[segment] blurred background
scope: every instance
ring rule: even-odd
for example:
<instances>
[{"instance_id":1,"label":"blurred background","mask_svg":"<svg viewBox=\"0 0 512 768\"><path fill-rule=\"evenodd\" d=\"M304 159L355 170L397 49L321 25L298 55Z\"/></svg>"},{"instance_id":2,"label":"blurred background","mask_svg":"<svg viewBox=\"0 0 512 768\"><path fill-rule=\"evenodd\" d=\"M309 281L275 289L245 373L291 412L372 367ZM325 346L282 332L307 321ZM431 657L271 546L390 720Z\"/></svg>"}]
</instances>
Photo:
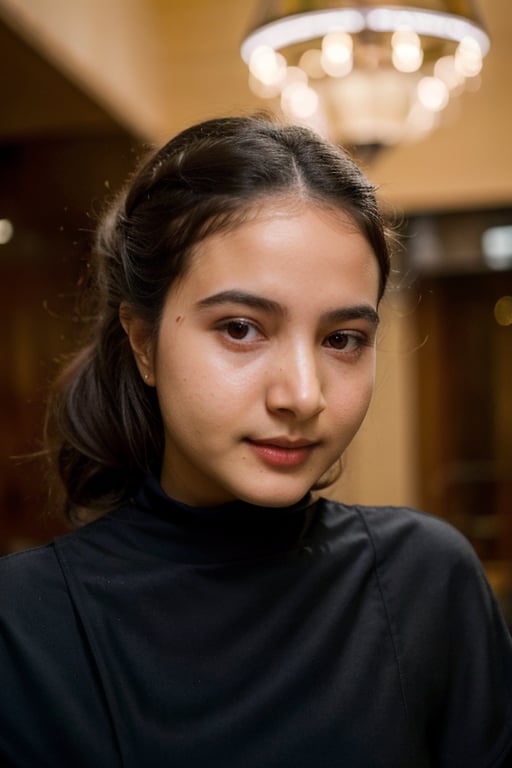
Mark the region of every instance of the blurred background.
<instances>
[{"instance_id":1,"label":"blurred background","mask_svg":"<svg viewBox=\"0 0 512 768\"><path fill-rule=\"evenodd\" d=\"M0 554L44 542L67 528L46 504L44 463L23 457L40 449L46 391L62 357L74 349L81 333L75 303L98 215L145 151L195 121L220 115L246 113L267 106L249 87L247 66L240 56L240 45L261 8L256 0L33 0L0 0L0 308L2 329L0 395ZM509 0L480 0L479 10L492 44L481 72L468 79L470 87L454 99L435 128L413 141L380 142L350 138L351 147L378 188L382 205L401 233L391 290L384 301L376 394L364 427L345 457L344 474L331 493L348 502L413 505L448 519L472 541L511 621L512 557L512 163L510 79L512 75L512 10Z\"/></svg>"}]
</instances>

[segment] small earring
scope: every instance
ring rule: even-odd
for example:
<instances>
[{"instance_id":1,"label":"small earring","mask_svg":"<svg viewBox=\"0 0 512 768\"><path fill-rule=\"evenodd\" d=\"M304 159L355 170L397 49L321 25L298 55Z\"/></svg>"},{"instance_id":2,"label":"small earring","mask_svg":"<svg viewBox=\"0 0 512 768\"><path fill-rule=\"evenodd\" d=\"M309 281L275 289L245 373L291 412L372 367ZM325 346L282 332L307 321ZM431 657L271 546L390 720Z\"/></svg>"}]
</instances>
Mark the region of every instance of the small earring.
<instances>
[{"instance_id":1,"label":"small earring","mask_svg":"<svg viewBox=\"0 0 512 768\"><path fill-rule=\"evenodd\" d=\"M147 381L149 377L149 374L148 373L144 373L143 377L145 382L146 381Z\"/></svg>"}]
</instances>

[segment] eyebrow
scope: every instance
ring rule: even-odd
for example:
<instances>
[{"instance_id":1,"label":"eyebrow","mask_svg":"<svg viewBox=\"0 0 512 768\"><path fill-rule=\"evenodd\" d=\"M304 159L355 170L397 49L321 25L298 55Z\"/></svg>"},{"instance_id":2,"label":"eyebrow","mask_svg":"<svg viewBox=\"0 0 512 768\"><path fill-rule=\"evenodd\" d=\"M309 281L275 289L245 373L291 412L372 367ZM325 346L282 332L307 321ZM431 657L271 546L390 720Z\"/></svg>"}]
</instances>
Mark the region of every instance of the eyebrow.
<instances>
[{"instance_id":1,"label":"eyebrow","mask_svg":"<svg viewBox=\"0 0 512 768\"><path fill-rule=\"evenodd\" d=\"M238 304L261 310L269 313L282 316L286 315L286 309L279 303L273 300L250 293L236 290L227 290L212 295L200 300L196 304L197 309L204 309L225 304ZM365 320L376 327L379 323L379 315L371 305L363 304L333 309L326 312L320 317L322 321L328 323L341 323L352 320Z\"/></svg>"}]
</instances>

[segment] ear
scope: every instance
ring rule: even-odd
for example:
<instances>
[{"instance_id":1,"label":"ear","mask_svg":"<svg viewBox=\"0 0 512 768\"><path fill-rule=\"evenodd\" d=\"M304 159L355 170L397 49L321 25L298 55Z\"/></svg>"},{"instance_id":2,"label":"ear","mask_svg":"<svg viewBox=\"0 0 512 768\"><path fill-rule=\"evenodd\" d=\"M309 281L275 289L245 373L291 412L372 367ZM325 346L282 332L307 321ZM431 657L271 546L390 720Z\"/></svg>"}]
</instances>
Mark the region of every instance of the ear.
<instances>
[{"instance_id":1,"label":"ear","mask_svg":"<svg viewBox=\"0 0 512 768\"><path fill-rule=\"evenodd\" d=\"M150 332L149 324L139 316L135 312L132 306L125 302L121 302L119 313L120 321L128 337L134 356L136 364L145 384L149 386L155 386L154 362L154 341Z\"/></svg>"}]
</instances>

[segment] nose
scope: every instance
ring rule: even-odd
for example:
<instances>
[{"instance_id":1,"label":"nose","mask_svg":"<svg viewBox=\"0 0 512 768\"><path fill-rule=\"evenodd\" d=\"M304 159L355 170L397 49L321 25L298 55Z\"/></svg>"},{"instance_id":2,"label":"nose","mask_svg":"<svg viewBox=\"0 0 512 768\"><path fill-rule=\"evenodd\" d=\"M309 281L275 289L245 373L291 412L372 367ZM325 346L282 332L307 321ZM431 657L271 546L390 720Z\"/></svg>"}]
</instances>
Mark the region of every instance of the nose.
<instances>
[{"instance_id":1,"label":"nose","mask_svg":"<svg viewBox=\"0 0 512 768\"><path fill-rule=\"evenodd\" d=\"M317 415L325 409L326 403L323 388L321 374L314 350L302 343L296 343L278 351L269 371L266 398L266 404L269 411L276 413L289 414L300 420L307 420Z\"/></svg>"}]
</instances>

